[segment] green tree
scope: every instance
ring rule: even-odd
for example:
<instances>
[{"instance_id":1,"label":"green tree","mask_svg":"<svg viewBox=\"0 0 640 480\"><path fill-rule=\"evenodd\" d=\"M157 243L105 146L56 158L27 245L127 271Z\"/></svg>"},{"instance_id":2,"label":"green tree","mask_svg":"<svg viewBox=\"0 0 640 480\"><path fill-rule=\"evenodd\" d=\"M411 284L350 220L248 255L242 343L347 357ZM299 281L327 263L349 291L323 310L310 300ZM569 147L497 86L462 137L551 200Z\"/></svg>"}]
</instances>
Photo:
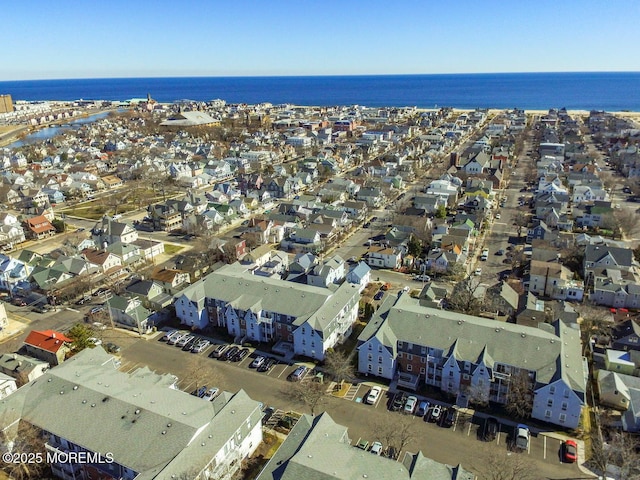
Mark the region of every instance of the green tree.
<instances>
[{"instance_id":1,"label":"green tree","mask_svg":"<svg viewBox=\"0 0 640 480\"><path fill-rule=\"evenodd\" d=\"M407 245L408 251L409 254L415 257L419 257L422 253L422 249L423 249L422 243L416 236L412 234Z\"/></svg>"},{"instance_id":2,"label":"green tree","mask_svg":"<svg viewBox=\"0 0 640 480\"><path fill-rule=\"evenodd\" d=\"M440 205L437 209L435 214L436 218L440 218L441 219L446 218L447 212L447 210L445 206L444 205Z\"/></svg>"},{"instance_id":3,"label":"green tree","mask_svg":"<svg viewBox=\"0 0 640 480\"><path fill-rule=\"evenodd\" d=\"M88 326L81 324L77 324L71 328L67 334L68 337L73 340L72 347L73 351L76 353L87 348L91 348L94 346L93 342L88 339L93 336L93 332Z\"/></svg>"}]
</instances>

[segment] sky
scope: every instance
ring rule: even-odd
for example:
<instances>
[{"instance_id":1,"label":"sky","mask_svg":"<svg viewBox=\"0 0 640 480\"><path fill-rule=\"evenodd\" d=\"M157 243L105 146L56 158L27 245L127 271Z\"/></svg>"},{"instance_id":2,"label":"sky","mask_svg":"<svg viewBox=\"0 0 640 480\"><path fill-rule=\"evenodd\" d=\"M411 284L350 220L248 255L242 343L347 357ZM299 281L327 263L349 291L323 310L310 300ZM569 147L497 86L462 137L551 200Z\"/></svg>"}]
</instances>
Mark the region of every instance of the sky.
<instances>
[{"instance_id":1,"label":"sky","mask_svg":"<svg viewBox=\"0 0 640 480\"><path fill-rule=\"evenodd\" d=\"M636 0L385 0L296 0L84 0L8 0L3 3L3 20L0 35L1 54L0 81L37 79L135 77L408 74L602 71L640 71L640 1Z\"/></svg>"}]
</instances>

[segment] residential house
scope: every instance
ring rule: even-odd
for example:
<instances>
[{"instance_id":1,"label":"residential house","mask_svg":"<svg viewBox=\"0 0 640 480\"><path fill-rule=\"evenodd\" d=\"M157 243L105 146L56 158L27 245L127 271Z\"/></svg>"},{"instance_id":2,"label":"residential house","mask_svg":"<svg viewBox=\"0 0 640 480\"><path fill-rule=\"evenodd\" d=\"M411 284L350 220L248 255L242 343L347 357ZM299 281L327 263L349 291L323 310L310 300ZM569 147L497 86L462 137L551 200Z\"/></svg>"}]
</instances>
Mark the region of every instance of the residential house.
<instances>
[{"instance_id":1,"label":"residential house","mask_svg":"<svg viewBox=\"0 0 640 480\"><path fill-rule=\"evenodd\" d=\"M152 323L149 319L152 312L145 308L139 298L133 298L115 295L107 300L105 304L109 310L109 318L119 325L129 328L141 334L150 332L152 327Z\"/></svg>"},{"instance_id":2,"label":"residential house","mask_svg":"<svg viewBox=\"0 0 640 480\"><path fill-rule=\"evenodd\" d=\"M18 387L24 386L23 385L42 376L51 367L48 363L34 358L16 353L5 353L0 355L0 372L15 379Z\"/></svg>"},{"instance_id":3,"label":"residential house","mask_svg":"<svg viewBox=\"0 0 640 480\"><path fill-rule=\"evenodd\" d=\"M206 401L175 388L176 376L155 374L145 367L129 373L120 372L115 366L113 358L100 348L82 350L64 364L48 371L40 381L31 382L3 400L8 417L5 422L16 427L4 429L5 436L17 435L18 421L33 425L45 433L48 451L58 453L77 452L100 461L70 463L51 463L52 474L61 478L99 478L105 480L129 480L145 478L228 478L238 471L244 459L252 454L262 441L261 406L241 390L236 393L222 392L212 401ZM68 456L57 456L60 461Z\"/></svg>"},{"instance_id":4,"label":"residential house","mask_svg":"<svg viewBox=\"0 0 640 480\"><path fill-rule=\"evenodd\" d=\"M156 270L150 275L150 279L158 283L162 288L164 292L171 295L175 295L181 291L190 284L190 276L188 272L182 270L165 268L161 268Z\"/></svg>"},{"instance_id":5,"label":"residential house","mask_svg":"<svg viewBox=\"0 0 640 480\"><path fill-rule=\"evenodd\" d=\"M611 348L615 350L627 351L632 350L640 351L640 326L634 319L628 319L614 326L611 331Z\"/></svg>"},{"instance_id":6,"label":"residential house","mask_svg":"<svg viewBox=\"0 0 640 480\"><path fill-rule=\"evenodd\" d=\"M518 309L520 298L519 294L505 281L500 281L500 282L487 289L485 298L489 299L489 310L510 318L514 316Z\"/></svg>"},{"instance_id":7,"label":"residential house","mask_svg":"<svg viewBox=\"0 0 640 480\"><path fill-rule=\"evenodd\" d=\"M123 264L121 258L113 253L106 251L108 250L86 249L81 252L87 260L95 265L99 266L101 273L109 275L117 272L121 269Z\"/></svg>"},{"instance_id":8,"label":"residential house","mask_svg":"<svg viewBox=\"0 0 640 480\"><path fill-rule=\"evenodd\" d=\"M349 271L346 276L346 280L347 282L358 286L360 293L364 290L366 286L370 283L371 279L371 269L366 263L361 261L352 267Z\"/></svg>"},{"instance_id":9,"label":"residential house","mask_svg":"<svg viewBox=\"0 0 640 480\"><path fill-rule=\"evenodd\" d=\"M333 255L315 266L311 272L307 276L307 284L322 287L327 287L331 284L340 284L345 278L345 261L338 255Z\"/></svg>"},{"instance_id":10,"label":"residential house","mask_svg":"<svg viewBox=\"0 0 640 480\"><path fill-rule=\"evenodd\" d=\"M61 333L53 330L48 330L40 331L32 330L25 339L23 345L23 350L25 354L43 361L52 366L56 366L65 361L66 356L70 353L73 340Z\"/></svg>"},{"instance_id":11,"label":"residential house","mask_svg":"<svg viewBox=\"0 0 640 480\"><path fill-rule=\"evenodd\" d=\"M400 268L402 261L402 254L399 249L382 246L376 246L374 247L370 247L366 255L365 262L371 267L394 269Z\"/></svg>"},{"instance_id":12,"label":"residential house","mask_svg":"<svg viewBox=\"0 0 640 480\"><path fill-rule=\"evenodd\" d=\"M99 223L98 221L91 231L92 237L95 243L100 246L109 245L119 242L127 244L134 242L138 239L138 232L133 226L127 223L114 220L111 216L104 215Z\"/></svg>"},{"instance_id":13,"label":"residential house","mask_svg":"<svg viewBox=\"0 0 640 480\"><path fill-rule=\"evenodd\" d=\"M24 227L26 236L31 239L36 240L41 240L49 236L53 236L56 232L55 228L47 218L43 215L27 218L24 222Z\"/></svg>"},{"instance_id":14,"label":"residential house","mask_svg":"<svg viewBox=\"0 0 640 480\"><path fill-rule=\"evenodd\" d=\"M148 206L147 211L155 230L165 231L169 232L181 229L183 220L181 214L172 206L165 204L156 204Z\"/></svg>"},{"instance_id":15,"label":"residential house","mask_svg":"<svg viewBox=\"0 0 640 480\"><path fill-rule=\"evenodd\" d=\"M12 393L17 390L17 384L16 379L3 373L0 373L0 400L5 398Z\"/></svg>"},{"instance_id":16,"label":"residential house","mask_svg":"<svg viewBox=\"0 0 640 480\"><path fill-rule=\"evenodd\" d=\"M358 370L361 374L377 376L392 380L400 374L405 378L414 377L414 386L422 382L447 394L456 396L459 404L490 401L503 404L507 402L511 380L515 378L528 380L533 393L531 418L570 428L577 428L585 402L587 375L583 359L578 325L557 321L534 328L477 317L421 306L418 300L406 295L386 299L358 338Z\"/></svg>"},{"instance_id":17,"label":"residential house","mask_svg":"<svg viewBox=\"0 0 640 480\"><path fill-rule=\"evenodd\" d=\"M181 323L192 328L202 329L211 326L225 327L239 341L243 339L262 342L282 342L290 344L295 354L323 361L327 348L333 348L347 338L357 317L359 294L357 287L345 282L335 290L253 275L243 265L236 263L221 268L192 284L176 296L175 304L176 314Z\"/></svg>"},{"instance_id":18,"label":"residential house","mask_svg":"<svg viewBox=\"0 0 640 480\"><path fill-rule=\"evenodd\" d=\"M584 294L584 286L583 282L575 279L573 272L559 263L545 262L533 259L530 263L530 271L528 284L525 280L525 287L528 287L528 291L535 294L558 300L563 300L582 301Z\"/></svg>"},{"instance_id":19,"label":"residential house","mask_svg":"<svg viewBox=\"0 0 640 480\"><path fill-rule=\"evenodd\" d=\"M141 302L142 306L148 309L158 311L170 305L173 301L173 296L164 292L162 285L152 280L146 280L136 280L125 288L125 292L131 297L138 298Z\"/></svg>"}]
</instances>

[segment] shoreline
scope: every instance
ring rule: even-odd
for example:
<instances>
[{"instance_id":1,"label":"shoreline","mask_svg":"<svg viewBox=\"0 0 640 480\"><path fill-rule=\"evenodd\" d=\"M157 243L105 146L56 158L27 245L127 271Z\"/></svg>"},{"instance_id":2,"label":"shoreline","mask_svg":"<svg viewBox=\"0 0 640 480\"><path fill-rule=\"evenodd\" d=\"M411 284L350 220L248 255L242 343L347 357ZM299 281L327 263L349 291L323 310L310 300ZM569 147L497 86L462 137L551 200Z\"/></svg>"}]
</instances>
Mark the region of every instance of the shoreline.
<instances>
[{"instance_id":1,"label":"shoreline","mask_svg":"<svg viewBox=\"0 0 640 480\"><path fill-rule=\"evenodd\" d=\"M5 148L9 145L25 137L42 129L49 128L53 128L62 124L68 123L68 119L63 120L59 120L43 125L38 125L34 126L30 125L0 126L0 148ZM640 111L632 111L628 110L618 111L607 111L603 111L611 115L629 119L640 124ZM525 115L543 115L549 112L551 108L546 110L540 109L524 109ZM591 110L585 110L578 109L574 110L566 110L569 115L589 115ZM84 113L72 120L84 118L106 112L112 111L109 109L98 112ZM480 107L474 108L452 108L453 112L460 113L473 112ZM505 109L493 108L486 109L489 113L494 114L511 110L512 108ZM438 111L440 108L418 108L417 110L422 112L431 111ZM295 105L298 107L316 108L316 106L306 105Z\"/></svg>"}]
</instances>

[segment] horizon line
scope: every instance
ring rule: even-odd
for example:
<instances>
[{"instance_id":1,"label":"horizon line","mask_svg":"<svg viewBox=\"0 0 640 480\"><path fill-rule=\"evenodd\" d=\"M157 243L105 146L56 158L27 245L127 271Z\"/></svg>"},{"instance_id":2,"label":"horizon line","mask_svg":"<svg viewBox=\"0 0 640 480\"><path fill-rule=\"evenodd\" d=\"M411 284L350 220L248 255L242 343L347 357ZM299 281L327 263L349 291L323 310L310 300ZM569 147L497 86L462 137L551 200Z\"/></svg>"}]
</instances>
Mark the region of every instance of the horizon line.
<instances>
[{"instance_id":1,"label":"horizon line","mask_svg":"<svg viewBox=\"0 0 640 480\"><path fill-rule=\"evenodd\" d=\"M471 76L496 75L524 75L567 74L619 74L640 73L640 70L613 70L609 71L595 70L593 71L587 70L581 71L529 71L507 72L471 72L449 73L383 73L361 74L296 74L288 75L284 74L266 75L209 75L205 74L187 75L163 75L141 76L120 76L74 77L44 78L27 78L7 80L0 80L0 83L11 82L27 82L50 81L79 80L105 80L128 79L151 79L196 78L295 78L318 77L373 77L440 76L456 76L467 75Z\"/></svg>"}]
</instances>

